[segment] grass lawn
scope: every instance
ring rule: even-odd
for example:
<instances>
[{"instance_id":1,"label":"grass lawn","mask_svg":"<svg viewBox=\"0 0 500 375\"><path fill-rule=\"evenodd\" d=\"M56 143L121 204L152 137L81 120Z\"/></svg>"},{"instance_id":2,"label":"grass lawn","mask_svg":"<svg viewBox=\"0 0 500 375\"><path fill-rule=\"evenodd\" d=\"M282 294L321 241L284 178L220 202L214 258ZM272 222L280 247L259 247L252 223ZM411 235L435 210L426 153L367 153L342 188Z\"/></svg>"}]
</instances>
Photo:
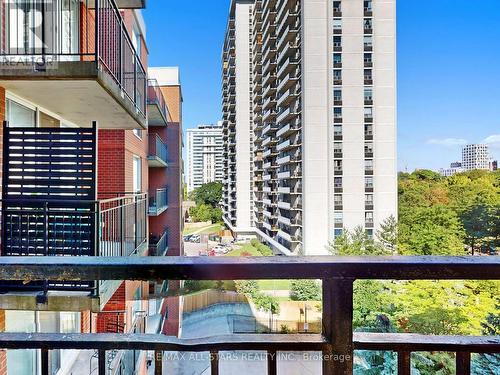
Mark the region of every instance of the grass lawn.
<instances>
[{"instance_id":1,"label":"grass lawn","mask_svg":"<svg viewBox=\"0 0 500 375\"><path fill-rule=\"evenodd\" d=\"M194 233L199 234L213 234L211 233L217 234L223 229L223 225L219 224L212 224L210 225L205 227L191 228L185 228L183 232L183 235L189 235Z\"/></svg>"},{"instance_id":2,"label":"grass lawn","mask_svg":"<svg viewBox=\"0 0 500 375\"><path fill-rule=\"evenodd\" d=\"M232 251L227 254L226 256L234 256L232 257L242 256L243 253L247 253L251 254L248 256L261 256L261 253L249 243L247 243Z\"/></svg>"},{"instance_id":3,"label":"grass lawn","mask_svg":"<svg viewBox=\"0 0 500 375\"><path fill-rule=\"evenodd\" d=\"M258 282L261 290L290 290L290 280L259 280ZM234 256L232 257L242 256L243 253L247 253L252 254L249 256L262 256L260 252L254 247L250 243L242 244L239 248L228 253L227 256Z\"/></svg>"},{"instance_id":4,"label":"grass lawn","mask_svg":"<svg viewBox=\"0 0 500 375\"><path fill-rule=\"evenodd\" d=\"M260 287L261 290L290 290L290 280L259 280L258 283Z\"/></svg>"}]
</instances>

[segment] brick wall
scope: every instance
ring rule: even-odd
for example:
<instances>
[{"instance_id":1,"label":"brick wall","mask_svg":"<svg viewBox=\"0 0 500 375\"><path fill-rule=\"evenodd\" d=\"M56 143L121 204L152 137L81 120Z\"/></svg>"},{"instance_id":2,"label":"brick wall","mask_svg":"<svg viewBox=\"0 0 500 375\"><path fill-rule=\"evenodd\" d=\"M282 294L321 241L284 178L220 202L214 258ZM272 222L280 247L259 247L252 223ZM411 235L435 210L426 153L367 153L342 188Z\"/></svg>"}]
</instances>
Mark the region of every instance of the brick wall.
<instances>
[{"instance_id":1,"label":"brick wall","mask_svg":"<svg viewBox=\"0 0 500 375\"><path fill-rule=\"evenodd\" d=\"M7 375L7 358L6 351L4 350L0 350L0 375ZM5 312L4 310L0 310L0 332L4 332L5 330Z\"/></svg>"},{"instance_id":2,"label":"brick wall","mask_svg":"<svg viewBox=\"0 0 500 375\"><path fill-rule=\"evenodd\" d=\"M134 155L140 157L142 161L142 192L148 192L148 162L147 158L148 148L148 135L146 131L142 131L141 138L136 136L133 131L124 131L124 143L125 153L124 157L125 165L125 191L130 192L133 190L133 159Z\"/></svg>"},{"instance_id":3,"label":"brick wall","mask_svg":"<svg viewBox=\"0 0 500 375\"><path fill-rule=\"evenodd\" d=\"M166 176L167 186L169 190L168 196L169 202L169 207L166 212L164 221L169 230L169 255L183 255L183 249L182 234L183 226L182 203L182 104L182 98L180 86L170 86L166 87L160 87L167 103L173 122L169 123L166 129L162 128L162 139L166 140L169 155L169 165L165 172Z\"/></svg>"},{"instance_id":4,"label":"brick wall","mask_svg":"<svg viewBox=\"0 0 500 375\"><path fill-rule=\"evenodd\" d=\"M91 324L92 316L90 311L83 311L81 314L81 328L80 326L81 333L90 333L91 331Z\"/></svg>"},{"instance_id":5,"label":"brick wall","mask_svg":"<svg viewBox=\"0 0 500 375\"><path fill-rule=\"evenodd\" d=\"M124 130L99 130L98 139L98 190L100 193L107 192L125 192L125 155L124 151L125 147L124 142Z\"/></svg>"},{"instance_id":6,"label":"brick wall","mask_svg":"<svg viewBox=\"0 0 500 375\"><path fill-rule=\"evenodd\" d=\"M133 188L133 156L135 155L140 157L142 161L142 191L147 193L148 189L147 133L143 130L141 140L132 131L118 130L99 130L98 169L98 191L102 193L107 192L132 192Z\"/></svg>"},{"instance_id":7,"label":"brick wall","mask_svg":"<svg viewBox=\"0 0 500 375\"><path fill-rule=\"evenodd\" d=\"M124 325L125 323L124 314L106 313L98 313L96 321L96 332L99 333L114 332L114 324L119 323L117 324ZM105 306L104 305L103 311L123 311L126 309L125 302L125 282L122 283Z\"/></svg>"},{"instance_id":8,"label":"brick wall","mask_svg":"<svg viewBox=\"0 0 500 375\"><path fill-rule=\"evenodd\" d=\"M81 16L80 21L80 49L82 54L91 54L95 53L95 15L93 10L88 10L82 1L80 8L80 12ZM82 56L81 61L94 61L94 56Z\"/></svg>"}]
</instances>

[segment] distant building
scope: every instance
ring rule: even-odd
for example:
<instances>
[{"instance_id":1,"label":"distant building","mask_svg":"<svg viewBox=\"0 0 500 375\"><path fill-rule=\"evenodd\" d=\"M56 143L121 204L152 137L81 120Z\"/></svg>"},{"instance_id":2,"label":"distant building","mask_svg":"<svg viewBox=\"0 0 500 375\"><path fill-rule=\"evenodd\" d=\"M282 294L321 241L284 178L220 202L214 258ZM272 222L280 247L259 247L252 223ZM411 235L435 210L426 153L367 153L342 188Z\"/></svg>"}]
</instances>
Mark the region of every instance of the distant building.
<instances>
[{"instance_id":1,"label":"distant building","mask_svg":"<svg viewBox=\"0 0 500 375\"><path fill-rule=\"evenodd\" d=\"M462 168L466 171L477 169L486 170L490 170L490 158L487 144L470 144L463 147L462 154Z\"/></svg>"},{"instance_id":2,"label":"distant building","mask_svg":"<svg viewBox=\"0 0 500 375\"><path fill-rule=\"evenodd\" d=\"M464 171L462 167L462 163L457 161L458 162L453 162L451 163L449 168L441 168L439 171L439 172L442 176L447 177L451 176L457 173L460 173Z\"/></svg>"},{"instance_id":3,"label":"distant building","mask_svg":"<svg viewBox=\"0 0 500 375\"><path fill-rule=\"evenodd\" d=\"M187 140L186 144L187 148L187 185L188 193L206 183L217 181L222 181L223 177L223 134L222 121L215 125L200 125L196 128L187 130Z\"/></svg>"}]
</instances>

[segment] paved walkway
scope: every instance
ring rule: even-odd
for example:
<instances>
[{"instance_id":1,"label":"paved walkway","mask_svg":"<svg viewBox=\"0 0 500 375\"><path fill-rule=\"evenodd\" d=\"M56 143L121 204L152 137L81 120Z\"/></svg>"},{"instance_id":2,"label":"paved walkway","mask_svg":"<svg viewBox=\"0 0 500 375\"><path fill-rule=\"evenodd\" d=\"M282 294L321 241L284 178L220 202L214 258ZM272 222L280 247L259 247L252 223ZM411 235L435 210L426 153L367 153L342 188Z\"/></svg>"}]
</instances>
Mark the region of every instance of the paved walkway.
<instances>
[{"instance_id":1,"label":"paved walkway","mask_svg":"<svg viewBox=\"0 0 500 375\"><path fill-rule=\"evenodd\" d=\"M259 351L229 351L220 353L219 371L220 375L261 375L267 373L267 353ZM166 352L164 358L164 375L210 375L209 353L188 353ZM321 354L317 352L283 352L278 354L277 360L278 364L278 373L288 375L314 375L322 373L321 362L316 358ZM182 338L197 338L232 333L226 315L206 317L206 312L202 312L198 320L193 316L183 325Z\"/></svg>"}]
</instances>

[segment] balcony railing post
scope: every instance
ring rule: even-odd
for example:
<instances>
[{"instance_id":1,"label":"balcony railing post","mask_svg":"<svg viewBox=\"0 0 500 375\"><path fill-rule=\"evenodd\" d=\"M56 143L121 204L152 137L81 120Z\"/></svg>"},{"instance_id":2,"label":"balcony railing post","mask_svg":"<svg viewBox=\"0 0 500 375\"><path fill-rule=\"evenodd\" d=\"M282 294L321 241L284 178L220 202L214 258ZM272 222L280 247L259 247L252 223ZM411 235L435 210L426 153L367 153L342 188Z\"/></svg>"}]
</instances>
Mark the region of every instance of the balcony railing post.
<instances>
[{"instance_id":1,"label":"balcony railing post","mask_svg":"<svg viewBox=\"0 0 500 375\"><path fill-rule=\"evenodd\" d=\"M325 279L323 282L323 336L328 340L328 344L323 351L323 375L338 375L351 374L353 370L353 335L352 330L353 308L353 287L354 279Z\"/></svg>"},{"instance_id":2,"label":"balcony railing post","mask_svg":"<svg viewBox=\"0 0 500 375\"><path fill-rule=\"evenodd\" d=\"M120 208L119 212L120 230L120 255L118 256L125 256L124 251L125 245L125 227L124 222L126 219L125 207L124 203L121 199L120 202Z\"/></svg>"},{"instance_id":3,"label":"balcony railing post","mask_svg":"<svg viewBox=\"0 0 500 375\"><path fill-rule=\"evenodd\" d=\"M41 352L41 375L49 375L50 371L49 370L49 353L48 349L42 349Z\"/></svg>"},{"instance_id":4,"label":"balcony railing post","mask_svg":"<svg viewBox=\"0 0 500 375\"><path fill-rule=\"evenodd\" d=\"M470 375L471 373L471 353L467 352L457 352L456 355L456 374L459 375Z\"/></svg>"},{"instance_id":5,"label":"balcony railing post","mask_svg":"<svg viewBox=\"0 0 500 375\"><path fill-rule=\"evenodd\" d=\"M398 351L397 353L398 367L398 375L410 375L411 371L411 352L407 351Z\"/></svg>"},{"instance_id":6,"label":"balcony railing post","mask_svg":"<svg viewBox=\"0 0 500 375\"><path fill-rule=\"evenodd\" d=\"M138 106L137 99L137 62L138 56L136 55L134 55L134 102L136 107Z\"/></svg>"},{"instance_id":7,"label":"balcony railing post","mask_svg":"<svg viewBox=\"0 0 500 375\"><path fill-rule=\"evenodd\" d=\"M276 375L277 373L277 351L275 350L271 350L267 352L267 366L268 370L267 374L270 375Z\"/></svg>"},{"instance_id":8,"label":"balcony railing post","mask_svg":"<svg viewBox=\"0 0 500 375\"><path fill-rule=\"evenodd\" d=\"M124 27L123 22L123 18L120 18L120 23L119 42L119 78L120 84L124 85L123 84L124 80L123 79L123 49L124 51L123 44L123 33Z\"/></svg>"},{"instance_id":9,"label":"balcony railing post","mask_svg":"<svg viewBox=\"0 0 500 375\"><path fill-rule=\"evenodd\" d=\"M138 201L139 196L138 195L133 198L134 200L134 232L135 230L134 237L134 248L136 251L139 245L139 230L138 213L138 209L137 205L139 200ZM129 255L131 254L126 254Z\"/></svg>"},{"instance_id":10,"label":"balcony railing post","mask_svg":"<svg viewBox=\"0 0 500 375\"><path fill-rule=\"evenodd\" d=\"M95 35L94 37L95 41L95 60L98 67L99 65L99 60L100 56L99 51L100 40L99 31L100 11L100 0L95 0L95 31L94 29Z\"/></svg>"},{"instance_id":11,"label":"balcony railing post","mask_svg":"<svg viewBox=\"0 0 500 375\"><path fill-rule=\"evenodd\" d=\"M155 359L154 364L155 362L154 373L156 375L164 375L162 374L163 354L162 356L163 352L158 350L156 351L155 352Z\"/></svg>"},{"instance_id":12,"label":"balcony railing post","mask_svg":"<svg viewBox=\"0 0 500 375\"><path fill-rule=\"evenodd\" d=\"M107 351L99 349L101 350L98 350L98 375L106 375L106 352Z\"/></svg>"},{"instance_id":13,"label":"balcony railing post","mask_svg":"<svg viewBox=\"0 0 500 375\"><path fill-rule=\"evenodd\" d=\"M212 375L219 375L219 355L218 351L211 351L210 354L211 374Z\"/></svg>"},{"instance_id":14,"label":"balcony railing post","mask_svg":"<svg viewBox=\"0 0 500 375\"><path fill-rule=\"evenodd\" d=\"M95 204L95 221L94 219L95 225L95 237L94 235L95 247L94 256L100 256L101 231L101 224L103 221L101 217L100 207L100 203L96 201Z\"/></svg>"},{"instance_id":15,"label":"balcony railing post","mask_svg":"<svg viewBox=\"0 0 500 375\"><path fill-rule=\"evenodd\" d=\"M44 209L44 255L47 256L49 255L49 243L48 237L49 229L48 210L48 202L44 202L43 211Z\"/></svg>"}]
</instances>

